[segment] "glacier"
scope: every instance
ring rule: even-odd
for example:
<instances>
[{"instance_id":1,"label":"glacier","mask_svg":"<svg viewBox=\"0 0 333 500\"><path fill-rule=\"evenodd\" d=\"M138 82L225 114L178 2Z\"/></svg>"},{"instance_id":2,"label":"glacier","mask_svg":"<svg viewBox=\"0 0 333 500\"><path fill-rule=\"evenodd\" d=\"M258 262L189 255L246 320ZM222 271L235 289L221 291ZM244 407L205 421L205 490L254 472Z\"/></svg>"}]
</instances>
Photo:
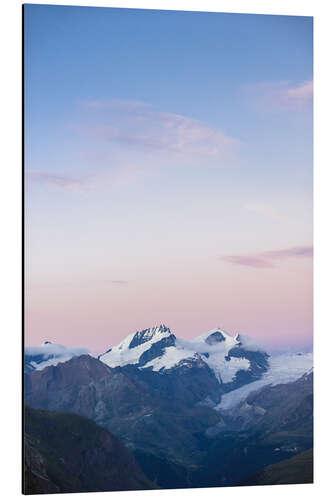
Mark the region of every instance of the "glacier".
<instances>
[{"instance_id":1,"label":"glacier","mask_svg":"<svg viewBox=\"0 0 333 500\"><path fill-rule=\"evenodd\" d=\"M220 403L214 408L221 411L229 410L247 398L249 394L269 385L273 386L280 384L284 384L295 381L306 373L310 373L313 369L313 353L306 353L290 354L286 353L270 357L269 364L269 368L263 375L261 379L255 381L245 385L226 394L222 395Z\"/></svg>"}]
</instances>

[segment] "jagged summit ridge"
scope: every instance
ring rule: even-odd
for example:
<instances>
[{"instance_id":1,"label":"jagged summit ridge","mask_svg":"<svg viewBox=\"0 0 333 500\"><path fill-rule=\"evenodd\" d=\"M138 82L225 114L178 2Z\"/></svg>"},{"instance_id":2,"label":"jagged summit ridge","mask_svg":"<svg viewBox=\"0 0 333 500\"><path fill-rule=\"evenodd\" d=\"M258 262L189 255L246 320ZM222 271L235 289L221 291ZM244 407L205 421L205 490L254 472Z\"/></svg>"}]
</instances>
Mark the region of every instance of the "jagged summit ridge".
<instances>
[{"instance_id":1,"label":"jagged summit ridge","mask_svg":"<svg viewBox=\"0 0 333 500\"><path fill-rule=\"evenodd\" d=\"M188 366L197 367L208 367L215 375L219 383L230 383L240 376L239 373L248 373L250 377L258 377L260 373L266 370L268 354L264 353L248 353L239 336L233 336L220 328L215 329L205 333L192 340L177 338L168 327L162 324L129 335L118 345L99 356L100 360L112 368L119 366L135 365L141 370L150 370L155 372L166 373Z\"/></svg>"},{"instance_id":2,"label":"jagged summit ridge","mask_svg":"<svg viewBox=\"0 0 333 500\"><path fill-rule=\"evenodd\" d=\"M176 338L168 327L163 324L139 331L137 331L129 335L118 345L113 347L98 357L100 360L111 367L131 365L131 364L136 365L143 366L152 359L163 355L165 347L175 346Z\"/></svg>"},{"instance_id":3,"label":"jagged summit ridge","mask_svg":"<svg viewBox=\"0 0 333 500\"><path fill-rule=\"evenodd\" d=\"M217 380L219 384L227 384L229 388L251 382L261 377L268 367L268 355L256 345L254 341L244 335L232 335L220 328L213 329L191 340L176 337L164 323L130 333L120 344L111 347L97 358L106 365L112 368L121 367L132 365L144 372L155 372L180 375L190 367L196 370L208 370ZM81 349L70 348L47 341L37 348L27 348L25 357L26 361L25 371L40 370L48 366L67 361L73 357L89 352Z\"/></svg>"},{"instance_id":4,"label":"jagged summit ridge","mask_svg":"<svg viewBox=\"0 0 333 500\"><path fill-rule=\"evenodd\" d=\"M153 339L153 337L157 335L158 336L162 335L167 334L171 335L171 332L169 328L162 324L159 326L155 326L151 328L140 331L137 331L134 335L132 340L129 345L129 348L134 348L140 345Z\"/></svg>"}]
</instances>

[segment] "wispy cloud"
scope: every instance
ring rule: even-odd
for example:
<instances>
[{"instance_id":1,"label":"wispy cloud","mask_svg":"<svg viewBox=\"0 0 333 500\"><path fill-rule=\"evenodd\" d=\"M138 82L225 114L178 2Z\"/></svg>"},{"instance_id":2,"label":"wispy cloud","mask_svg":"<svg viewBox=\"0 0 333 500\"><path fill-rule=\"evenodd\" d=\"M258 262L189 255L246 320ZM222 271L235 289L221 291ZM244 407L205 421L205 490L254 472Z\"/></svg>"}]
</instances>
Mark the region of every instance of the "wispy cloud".
<instances>
[{"instance_id":1,"label":"wispy cloud","mask_svg":"<svg viewBox=\"0 0 333 500\"><path fill-rule=\"evenodd\" d=\"M74 191L82 190L85 187L87 187L87 180L83 178L77 178L69 177L64 175L60 175L49 172L37 171L39 170L26 169L25 173L28 180L47 185L51 187L71 190Z\"/></svg>"},{"instance_id":2,"label":"wispy cloud","mask_svg":"<svg viewBox=\"0 0 333 500\"><path fill-rule=\"evenodd\" d=\"M81 347L73 347L65 346L61 344L55 344L49 341L47 341L42 344L38 346L29 346L25 347L25 354L33 356L40 354L46 357L51 355L55 357L61 357L66 355L77 356L84 354L88 354L89 350L85 348Z\"/></svg>"},{"instance_id":3,"label":"wispy cloud","mask_svg":"<svg viewBox=\"0 0 333 500\"><path fill-rule=\"evenodd\" d=\"M220 259L230 263L232 264L241 265L257 268L270 268L275 266L271 263L271 262L264 259L262 257L253 255L254 256L248 255L231 255L227 256L221 256Z\"/></svg>"},{"instance_id":4,"label":"wispy cloud","mask_svg":"<svg viewBox=\"0 0 333 500\"><path fill-rule=\"evenodd\" d=\"M312 101L313 97L313 81L309 80L297 86L289 88L283 91L283 95L284 99L288 101L307 102Z\"/></svg>"},{"instance_id":5,"label":"wispy cloud","mask_svg":"<svg viewBox=\"0 0 333 500\"><path fill-rule=\"evenodd\" d=\"M262 253L261 255L267 258L274 259L280 259L292 257L308 257L312 258L313 256L313 247L311 246L297 246L295 247L291 247L286 249L269 251Z\"/></svg>"},{"instance_id":6,"label":"wispy cloud","mask_svg":"<svg viewBox=\"0 0 333 500\"><path fill-rule=\"evenodd\" d=\"M66 287L67 289L71 288L81 288L88 287L95 286L93 287L125 286L129 285L130 281L119 279L103 279L105 278L97 279L88 279L76 280L75 282L71 281L65 281L48 283L46 282L43 283L27 282L25 286L29 289L53 289L62 288Z\"/></svg>"},{"instance_id":7,"label":"wispy cloud","mask_svg":"<svg viewBox=\"0 0 333 500\"><path fill-rule=\"evenodd\" d=\"M108 187L113 186L117 189L130 186L143 179L147 173L148 169L143 167L139 164L118 161L116 165L112 164L112 158L107 161L107 166L104 161L99 168L90 168L89 175L85 174L75 177L70 176L65 174L61 175L51 172L38 170L26 169L25 173L27 181L31 181L36 183L56 189L61 189L70 192L85 193L103 187Z\"/></svg>"},{"instance_id":8,"label":"wispy cloud","mask_svg":"<svg viewBox=\"0 0 333 500\"><path fill-rule=\"evenodd\" d=\"M292 258L313 258L313 246L297 246L284 249L275 250L252 254L236 255L220 256L220 260L222 260L237 265L241 265L256 268L271 268L275 267L275 261L279 261Z\"/></svg>"},{"instance_id":9,"label":"wispy cloud","mask_svg":"<svg viewBox=\"0 0 333 500\"><path fill-rule=\"evenodd\" d=\"M284 219L289 218L289 216L280 212L273 207L272 205L263 203L250 203L245 205L245 209L251 212L257 213L268 217Z\"/></svg>"},{"instance_id":10,"label":"wispy cloud","mask_svg":"<svg viewBox=\"0 0 333 500\"><path fill-rule=\"evenodd\" d=\"M241 143L236 139L228 136L218 129L199 120L175 113L160 111L151 105L143 102L115 100L93 100L82 103L83 107L89 110L89 120L84 126L80 125L79 129L93 136L118 144L144 151L192 156L199 155L212 159L222 159Z\"/></svg>"},{"instance_id":11,"label":"wispy cloud","mask_svg":"<svg viewBox=\"0 0 333 500\"><path fill-rule=\"evenodd\" d=\"M287 81L273 82L260 82L255 84L247 85L245 88L246 92L252 103L253 103L266 110L277 109L281 109L299 111L309 110L312 106L313 96L313 80L307 80L296 84Z\"/></svg>"},{"instance_id":12,"label":"wispy cloud","mask_svg":"<svg viewBox=\"0 0 333 500\"><path fill-rule=\"evenodd\" d=\"M52 188L81 193L92 190L106 187L127 188L145 180L160 168L180 166L221 167L230 165L230 160L241 143L236 139L228 136L218 129L199 120L175 113L160 111L150 104L138 101L112 99L114 100L92 100L79 102L79 114L68 127L85 137L85 150L78 151L78 161L85 166L85 170L74 176L42 169L26 169L26 178L30 181Z\"/></svg>"}]
</instances>

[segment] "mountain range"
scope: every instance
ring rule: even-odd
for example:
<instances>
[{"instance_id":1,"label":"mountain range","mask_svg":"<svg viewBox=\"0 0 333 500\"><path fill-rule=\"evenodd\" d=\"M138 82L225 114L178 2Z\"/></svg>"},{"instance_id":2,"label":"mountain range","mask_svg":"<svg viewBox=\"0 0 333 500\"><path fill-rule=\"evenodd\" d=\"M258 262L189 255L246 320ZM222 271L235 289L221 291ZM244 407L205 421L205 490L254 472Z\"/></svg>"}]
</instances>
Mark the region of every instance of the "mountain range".
<instances>
[{"instance_id":1,"label":"mountain range","mask_svg":"<svg viewBox=\"0 0 333 500\"><path fill-rule=\"evenodd\" d=\"M245 335L232 336L220 329L213 330L190 341L177 338L164 324L159 326L135 332L97 357L77 352L71 348L58 349L55 344L43 344L40 350L28 351L25 366L25 400L30 407L55 412L72 413L86 417L119 438L135 457L138 464L151 483L163 488L196 487L233 485L257 474L265 467L289 458L312 447L313 403L312 355L299 353L274 357L270 356Z\"/></svg>"}]
</instances>

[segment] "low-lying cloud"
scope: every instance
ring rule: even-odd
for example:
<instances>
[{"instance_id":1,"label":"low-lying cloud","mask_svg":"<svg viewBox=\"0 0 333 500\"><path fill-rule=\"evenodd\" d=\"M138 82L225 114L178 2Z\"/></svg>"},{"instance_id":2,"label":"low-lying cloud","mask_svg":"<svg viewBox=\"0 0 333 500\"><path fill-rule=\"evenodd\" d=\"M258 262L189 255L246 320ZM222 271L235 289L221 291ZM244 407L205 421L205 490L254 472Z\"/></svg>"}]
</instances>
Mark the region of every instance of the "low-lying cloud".
<instances>
[{"instance_id":1,"label":"low-lying cloud","mask_svg":"<svg viewBox=\"0 0 333 500\"><path fill-rule=\"evenodd\" d=\"M46 357L51 355L56 357L65 355L69 354L73 356L76 356L89 353L88 349L81 347L68 347L61 344L55 344L47 341L42 344L38 346L27 346L25 349L25 354L30 355L42 355Z\"/></svg>"},{"instance_id":2,"label":"low-lying cloud","mask_svg":"<svg viewBox=\"0 0 333 500\"><path fill-rule=\"evenodd\" d=\"M48 366L55 365L59 363L69 361L71 358L85 354L89 354L89 350L85 348L81 347L67 347L63 345L59 344L54 344L50 342L45 342L38 346L29 346L25 347L25 356L38 356L39 360L37 361L39 362L31 361L31 365L37 370L41 370Z\"/></svg>"}]
</instances>

